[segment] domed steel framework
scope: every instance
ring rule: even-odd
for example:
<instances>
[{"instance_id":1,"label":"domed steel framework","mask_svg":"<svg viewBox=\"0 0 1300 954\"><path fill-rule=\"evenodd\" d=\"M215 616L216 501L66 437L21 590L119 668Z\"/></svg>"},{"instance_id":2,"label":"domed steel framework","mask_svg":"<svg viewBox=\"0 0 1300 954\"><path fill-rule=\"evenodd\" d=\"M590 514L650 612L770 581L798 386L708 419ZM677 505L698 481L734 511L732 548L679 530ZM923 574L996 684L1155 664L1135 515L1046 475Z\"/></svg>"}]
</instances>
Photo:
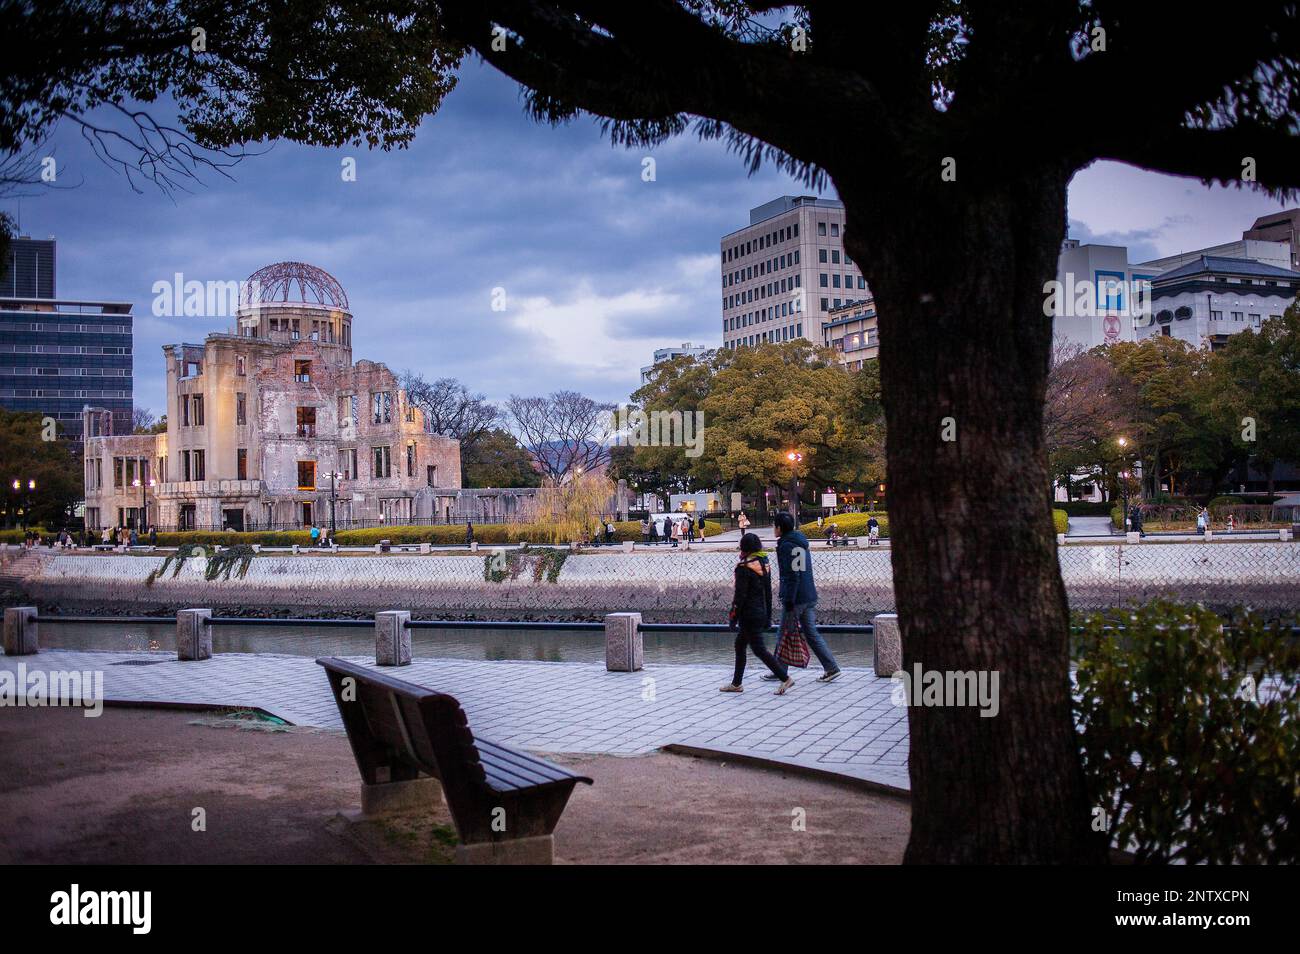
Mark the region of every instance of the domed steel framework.
<instances>
[{"instance_id":1,"label":"domed steel framework","mask_svg":"<svg viewBox=\"0 0 1300 954\"><path fill-rule=\"evenodd\" d=\"M340 283L326 271L311 265L299 262L280 262L262 268L250 275L243 291L244 305L268 304L278 302L323 305L345 309L349 308L348 298Z\"/></svg>"}]
</instances>

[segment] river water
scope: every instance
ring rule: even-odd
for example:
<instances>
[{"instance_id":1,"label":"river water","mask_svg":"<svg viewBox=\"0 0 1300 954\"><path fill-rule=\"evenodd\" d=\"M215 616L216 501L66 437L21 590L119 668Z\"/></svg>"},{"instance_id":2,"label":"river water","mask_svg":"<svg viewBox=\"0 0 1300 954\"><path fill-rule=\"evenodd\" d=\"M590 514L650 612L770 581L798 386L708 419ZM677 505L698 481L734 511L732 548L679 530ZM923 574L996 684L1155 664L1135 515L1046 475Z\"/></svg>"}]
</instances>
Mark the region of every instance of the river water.
<instances>
[{"instance_id":1,"label":"river water","mask_svg":"<svg viewBox=\"0 0 1300 954\"><path fill-rule=\"evenodd\" d=\"M601 631L545 631L477 628L473 629L412 629L412 654L418 658L445 658L479 660L528 660L562 662L604 662L604 637ZM215 653L268 653L316 657L325 655L366 656L374 652L374 634L371 628L329 627L298 627L269 622L265 625L212 626ZM103 651L169 651L175 649L175 621L163 620L156 624L40 623L41 648ZM655 632L642 634L646 663L665 665L708 664L730 665L734 657L731 633ZM871 666L873 638L868 634L826 634L827 641L841 666ZM775 632L767 640L772 649ZM762 665L751 657L750 666ZM811 669L819 668L814 658Z\"/></svg>"}]
</instances>

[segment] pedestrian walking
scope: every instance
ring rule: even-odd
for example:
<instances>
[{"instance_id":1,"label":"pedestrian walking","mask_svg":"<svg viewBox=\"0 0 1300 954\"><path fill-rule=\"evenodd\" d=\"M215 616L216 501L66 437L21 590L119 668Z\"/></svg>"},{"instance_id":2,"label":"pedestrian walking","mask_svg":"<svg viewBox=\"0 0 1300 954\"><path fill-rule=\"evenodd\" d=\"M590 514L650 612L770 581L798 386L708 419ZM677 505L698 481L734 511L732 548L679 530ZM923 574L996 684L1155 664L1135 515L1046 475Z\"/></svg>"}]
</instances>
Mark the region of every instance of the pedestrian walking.
<instances>
[{"instance_id":1,"label":"pedestrian walking","mask_svg":"<svg viewBox=\"0 0 1300 954\"><path fill-rule=\"evenodd\" d=\"M466 545L469 546L474 542L474 529L472 524L473 523L467 520L466 529Z\"/></svg>"},{"instance_id":2,"label":"pedestrian walking","mask_svg":"<svg viewBox=\"0 0 1300 954\"><path fill-rule=\"evenodd\" d=\"M774 522L778 539L777 560L780 575L779 592L782 608L781 633L792 628L792 621L797 620L805 639L825 671L817 680L829 684L841 675L841 670L833 654L816 628L815 609L818 598L813 575L811 550L807 537L796 528L792 516L786 512L776 514ZM775 680L776 676L763 676Z\"/></svg>"},{"instance_id":3,"label":"pedestrian walking","mask_svg":"<svg viewBox=\"0 0 1300 954\"><path fill-rule=\"evenodd\" d=\"M155 525L150 525L148 532L148 540L150 546L157 546L157 533Z\"/></svg>"},{"instance_id":4,"label":"pedestrian walking","mask_svg":"<svg viewBox=\"0 0 1300 954\"><path fill-rule=\"evenodd\" d=\"M1196 531L1198 535L1203 535L1206 531L1208 523L1208 516L1207 511L1203 508L1199 508L1197 513L1196 524Z\"/></svg>"},{"instance_id":5,"label":"pedestrian walking","mask_svg":"<svg viewBox=\"0 0 1300 954\"><path fill-rule=\"evenodd\" d=\"M738 525L742 532L747 531L750 525L750 521L744 511L741 511L738 521Z\"/></svg>"},{"instance_id":6,"label":"pedestrian walking","mask_svg":"<svg viewBox=\"0 0 1300 954\"><path fill-rule=\"evenodd\" d=\"M1141 511L1139 505L1133 505L1130 510L1130 530L1139 533L1140 537L1145 537L1145 533L1143 529Z\"/></svg>"},{"instance_id":7,"label":"pedestrian walking","mask_svg":"<svg viewBox=\"0 0 1300 954\"><path fill-rule=\"evenodd\" d=\"M663 523L663 535L665 542L670 542L673 547L677 546L675 535L675 525L669 516L665 516Z\"/></svg>"},{"instance_id":8,"label":"pedestrian walking","mask_svg":"<svg viewBox=\"0 0 1300 954\"><path fill-rule=\"evenodd\" d=\"M684 522L685 522L687 529L687 544L695 542L695 526L693 518L687 517Z\"/></svg>"},{"instance_id":9,"label":"pedestrian walking","mask_svg":"<svg viewBox=\"0 0 1300 954\"><path fill-rule=\"evenodd\" d=\"M679 542L681 535L681 526L680 521L674 521L670 519L665 519L668 526L668 536L671 541L672 548L678 548Z\"/></svg>"},{"instance_id":10,"label":"pedestrian walking","mask_svg":"<svg viewBox=\"0 0 1300 954\"><path fill-rule=\"evenodd\" d=\"M640 528L643 544L648 545L650 541L650 522L648 518L644 518L640 524Z\"/></svg>"},{"instance_id":11,"label":"pedestrian walking","mask_svg":"<svg viewBox=\"0 0 1300 954\"><path fill-rule=\"evenodd\" d=\"M873 514L867 522L868 536L868 546L874 546L879 544L879 522Z\"/></svg>"},{"instance_id":12,"label":"pedestrian walking","mask_svg":"<svg viewBox=\"0 0 1300 954\"><path fill-rule=\"evenodd\" d=\"M765 645L764 634L771 624L772 610L771 578L768 557L757 534L747 533L742 536L739 546L739 561L734 571L734 595L729 617L729 626L738 633L735 642L735 663L732 681L720 687L720 691L731 693L743 692L743 678L749 649L771 672L763 677L780 682L775 694L784 695L795 685L785 664L773 656Z\"/></svg>"},{"instance_id":13,"label":"pedestrian walking","mask_svg":"<svg viewBox=\"0 0 1300 954\"><path fill-rule=\"evenodd\" d=\"M657 521L650 518L649 523L650 543L654 545L658 545L660 541L659 538L659 525Z\"/></svg>"}]
</instances>

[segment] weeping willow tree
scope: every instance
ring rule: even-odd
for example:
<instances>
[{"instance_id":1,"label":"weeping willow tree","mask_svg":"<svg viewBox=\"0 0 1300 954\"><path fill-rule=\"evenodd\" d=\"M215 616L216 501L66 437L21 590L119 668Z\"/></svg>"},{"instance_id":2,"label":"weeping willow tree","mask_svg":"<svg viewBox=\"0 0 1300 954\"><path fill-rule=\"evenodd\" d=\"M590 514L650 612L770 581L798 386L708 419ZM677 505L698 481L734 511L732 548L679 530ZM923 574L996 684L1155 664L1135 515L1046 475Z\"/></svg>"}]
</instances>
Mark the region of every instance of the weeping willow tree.
<instances>
[{"instance_id":1,"label":"weeping willow tree","mask_svg":"<svg viewBox=\"0 0 1300 954\"><path fill-rule=\"evenodd\" d=\"M563 482L547 481L525 508L526 519L530 525L526 530L518 525L511 526L512 531L531 537L541 536L536 542L563 543L580 540L599 531L615 491L614 483L602 475L583 472Z\"/></svg>"}]
</instances>

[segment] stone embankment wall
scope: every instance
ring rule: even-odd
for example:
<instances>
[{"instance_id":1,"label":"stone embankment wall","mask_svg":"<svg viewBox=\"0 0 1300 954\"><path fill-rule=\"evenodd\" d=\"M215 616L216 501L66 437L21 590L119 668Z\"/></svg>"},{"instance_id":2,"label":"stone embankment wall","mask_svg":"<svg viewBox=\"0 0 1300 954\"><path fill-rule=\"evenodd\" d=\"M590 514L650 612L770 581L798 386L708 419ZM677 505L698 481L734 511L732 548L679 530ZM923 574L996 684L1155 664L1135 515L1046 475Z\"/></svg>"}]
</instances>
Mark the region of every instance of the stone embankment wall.
<instances>
[{"instance_id":1,"label":"stone embankment wall","mask_svg":"<svg viewBox=\"0 0 1300 954\"><path fill-rule=\"evenodd\" d=\"M681 551L581 554L568 555L555 581L535 578L528 557L515 578L493 583L484 579L486 554L356 556L265 554L254 557L244 578L205 580L203 560L190 559L174 577L170 569L150 587L145 579L164 562L162 557L130 555L65 555L42 550L15 557L12 549L0 567L0 582L8 591L8 602L20 599L54 612L155 613L196 606L211 607L223 614L267 616L364 616L383 609L408 609L417 616L447 618L597 619L607 612L638 610L647 622L720 622L730 603L734 556L727 552ZM1061 547L1062 572L1073 609L1106 607L1163 596L1200 601L1221 609L1244 605L1272 611L1300 611L1300 545L1268 542L1195 544L1146 542L1135 546L1102 545ZM827 622L861 622L880 612L895 611L889 551L883 550L814 553L820 618Z\"/></svg>"}]
</instances>

